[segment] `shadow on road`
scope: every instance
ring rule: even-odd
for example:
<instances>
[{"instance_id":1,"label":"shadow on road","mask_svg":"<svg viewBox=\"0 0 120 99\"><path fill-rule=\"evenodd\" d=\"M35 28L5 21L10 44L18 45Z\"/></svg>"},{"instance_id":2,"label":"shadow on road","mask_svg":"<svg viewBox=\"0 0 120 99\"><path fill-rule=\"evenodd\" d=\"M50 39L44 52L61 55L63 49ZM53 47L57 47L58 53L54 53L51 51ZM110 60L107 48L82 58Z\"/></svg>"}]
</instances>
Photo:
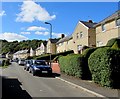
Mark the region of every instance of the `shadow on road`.
<instances>
[{"instance_id":1,"label":"shadow on road","mask_svg":"<svg viewBox=\"0 0 120 99\"><path fill-rule=\"evenodd\" d=\"M32 97L28 94L26 90L21 90L23 89L19 86L22 85L19 81L18 79L14 78L12 78L2 77L2 99L14 99L12 98L21 99L32 99Z\"/></svg>"},{"instance_id":2,"label":"shadow on road","mask_svg":"<svg viewBox=\"0 0 120 99\"><path fill-rule=\"evenodd\" d=\"M57 73L52 73L51 75L44 73L40 74L38 74L35 76L41 77L52 78L59 77L61 75Z\"/></svg>"}]
</instances>

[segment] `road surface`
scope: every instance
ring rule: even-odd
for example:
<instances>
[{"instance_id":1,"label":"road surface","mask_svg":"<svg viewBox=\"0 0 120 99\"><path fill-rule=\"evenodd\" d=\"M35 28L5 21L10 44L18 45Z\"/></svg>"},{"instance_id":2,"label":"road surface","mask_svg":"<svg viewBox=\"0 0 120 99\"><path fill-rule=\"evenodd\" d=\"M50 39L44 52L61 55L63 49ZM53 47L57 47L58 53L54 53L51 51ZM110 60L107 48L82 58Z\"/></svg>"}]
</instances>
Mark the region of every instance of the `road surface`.
<instances>
[{"instance_id":1,"label":"road surface","mask_svg":"<svg viewBox=\"0 0 120 99\"><path fill-rule=\"evenodd\" d=\"M77 88L67 83L62 81L61 80L54 77L40 76L32 76L32 74L27 71L26 72L23 68L23 66L19 66L18 64L13 62L9 67L3 70L2 71L2 76L1 76L3 80L3 97L26 97L26 99L30 99L32 97L95 97L95 96L82 90L83 89Z\"/></svg>"}]
</instances>

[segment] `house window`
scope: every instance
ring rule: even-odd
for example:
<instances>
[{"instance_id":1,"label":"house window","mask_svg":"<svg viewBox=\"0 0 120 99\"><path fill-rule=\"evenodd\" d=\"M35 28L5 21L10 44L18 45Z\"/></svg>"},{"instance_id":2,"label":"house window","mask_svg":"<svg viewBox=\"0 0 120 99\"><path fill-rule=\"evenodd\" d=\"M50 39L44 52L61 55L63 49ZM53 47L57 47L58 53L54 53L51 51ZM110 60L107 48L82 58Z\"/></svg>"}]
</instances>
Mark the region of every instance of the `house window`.
<instances>
[{"instance_id":1,"label":"house window","mask_svg":"<svg viewBox=\"0 0 120 99\"><path fill-rule=\"evenodd\" d=\"M116 22L116 26L120 26L120 19L117 19Z\"/></svg>"},{"instance_id":2,"label":"house window","mask_svg":"<svg viewBox=\"0 0 120 99\"><path fill-rule=\"evenodd\" d=\"M98 47L103 46L103 42L101 41L97 41L97 45Z\"/></svg>"},{"instance_id":3,"label":"house window","mask_svg":"<svg viewBox=\"0 0 120 99\"><path fill-rule=\"evenodd\" d=\"M82 45L77 45L77 47L78 51L82 49Z\"/></svg>"},{"instance_id":4,"label":"house window","mask_svg":"<svg viewBox=\"0 0 120 99\"><path fill-rule=\"evenodd\" d=\"M83 36L83 32L80 32L80 38L84 37Z\"/></svg>"},{"instance_id":5,"label":"house window","mask_svg":"<svg viewBox=\"0 0 120 99\"><path fill-rule=\"evenodd\" d=\"M102 24L102 31L105 31L105 24Z\"/></svg>"},{"instance_id":6,"label":"house window","mask_svg":"<svg viewBox=\"0 0 120 99\"><path fill-rule=\"evenodd\" d=\"M77 33L76 37L78 40L79 36L79 33Z\"/></svg>"}]
</instances>

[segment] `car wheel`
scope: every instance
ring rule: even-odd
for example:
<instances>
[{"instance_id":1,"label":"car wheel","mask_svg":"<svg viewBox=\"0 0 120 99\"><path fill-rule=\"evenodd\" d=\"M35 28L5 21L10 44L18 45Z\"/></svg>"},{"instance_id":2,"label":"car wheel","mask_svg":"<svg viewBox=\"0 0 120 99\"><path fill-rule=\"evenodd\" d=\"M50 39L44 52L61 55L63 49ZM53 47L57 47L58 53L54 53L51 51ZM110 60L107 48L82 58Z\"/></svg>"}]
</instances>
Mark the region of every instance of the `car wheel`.
<instances>
[{"instance_id":1,"label":"car wheel","mask_svg":"<svg viewBox=\"0 0 120 99\"><path fill-rule=\"evenodd\" d=\"M29 68L29 73L31 73L31 68Z\"/></svg>"},{"instance_id":2,"label":"car wheel","mask_svg":"<svg viewBox=\"0 0 120 99\"><path fill-rule=\"evenodd\" d=\"M52 71L48 71L48 75L52 75Z\"/></svg>"},{"instance_id":3,"label":"car wheel","mask_svg":"<svg viewBox=\"0 0 120 99\"><path fill-rule=\"evenodd\" d=\"M34 76L36 75L34 70L32 70L33 77Z\"/></svg>"},{"instance_id":4,"label":"car wheel","mask_svg":"<svg viewBox=\"0 0 120 99\"><path fill-rule=\"evenodd\" d=\"M25 70L26 70L25 66L24 69Z\"/></svg>"},{"instance_id":5,"label":"car wheel","mask_svg":"<svg viewBox=\"0 0 120 99\"><path fill-rule=\"evenodd\" d=\"M26 71L30 70L28 69L30 68L26 68Z\"/></svg>"}]
</instances>

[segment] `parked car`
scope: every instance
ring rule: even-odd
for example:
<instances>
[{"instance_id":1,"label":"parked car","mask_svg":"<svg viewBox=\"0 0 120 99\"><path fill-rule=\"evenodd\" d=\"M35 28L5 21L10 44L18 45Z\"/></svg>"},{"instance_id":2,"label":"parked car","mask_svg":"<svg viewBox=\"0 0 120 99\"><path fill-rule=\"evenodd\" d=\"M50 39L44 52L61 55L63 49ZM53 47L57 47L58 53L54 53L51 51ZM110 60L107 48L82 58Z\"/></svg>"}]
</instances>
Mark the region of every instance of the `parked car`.
<instances>
[{"instance_id":1,"label":"parked car","mask_svg":"<svg viewBox=\"0 0 120 99\"><path fill-rule=\"evenodd\" d=\"M25 65L25 60L24 59L20 59L18 62L19 65Z\"/></svg>"},{"instance_id":2,"label":"parked car","mask_svg":"<svg viewBox=\"0 0 120 99\"><path fill-rule=\"evenodd\" d=\"M49 65L48 66L44 60L32 60L31 62L33 63L30 65L29 72L33 74L34 77L37 73L38 74L46 73L50 75L52 74L52 69Z\"/></svg>"},{"instance_id":3,"label":"parked car","mask_svg":"<svg viewBox=\"0 0 120 99\"><path fill-rule=\"evenodd\" d=\"M28 71L30 67L31 63L31 60L25 60L24 70Z\"/></svg>"}]
</instances>

